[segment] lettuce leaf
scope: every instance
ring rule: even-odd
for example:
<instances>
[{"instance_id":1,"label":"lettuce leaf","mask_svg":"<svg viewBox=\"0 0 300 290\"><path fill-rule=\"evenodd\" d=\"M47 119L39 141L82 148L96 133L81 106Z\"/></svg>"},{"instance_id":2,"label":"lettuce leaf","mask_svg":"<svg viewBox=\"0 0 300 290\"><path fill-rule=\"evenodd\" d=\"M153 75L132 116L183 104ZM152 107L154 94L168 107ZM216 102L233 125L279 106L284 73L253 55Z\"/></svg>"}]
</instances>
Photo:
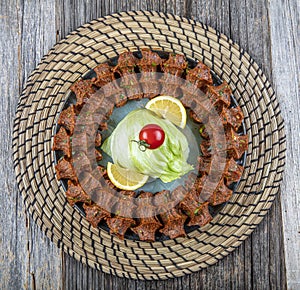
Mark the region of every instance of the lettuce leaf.
<instances>
[{"instance_id":1,"label":"lettuce leaf","mask_svg":"<svg viewBox=\"0 0 300 290\"><path fill-rule=\"evenodd\" d=\"M187 163L189 152L189 148L187 140L184 134L173 124L169 121L161 118L151 111L146 109L136 109L128 114L117 126L110 136L104 142L101 149L112 158L114 163L122 167L130 169L155 178L159 178L165 183L170 182L184 175L193 169L193 166ZM144 152L140 150L138 144L132 140L139 141L139 133L143 127L148 124L157 124L165 131L165 141L159 148L152 150L148 149Z\"/></svg>"}]
</instances>

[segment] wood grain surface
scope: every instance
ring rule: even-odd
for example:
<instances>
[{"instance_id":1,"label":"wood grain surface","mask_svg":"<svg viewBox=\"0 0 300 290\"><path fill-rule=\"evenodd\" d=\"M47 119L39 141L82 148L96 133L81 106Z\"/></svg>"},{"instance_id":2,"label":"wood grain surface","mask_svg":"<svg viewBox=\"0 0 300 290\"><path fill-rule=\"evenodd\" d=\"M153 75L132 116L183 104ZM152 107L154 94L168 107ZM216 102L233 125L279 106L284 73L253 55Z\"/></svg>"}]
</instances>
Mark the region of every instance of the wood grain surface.
<instances>
[{"instance_id":1,"label":"wood grain surface","mask_svg":"<svg viewBox=\"0 0 300 290\"><path fill-rule=\"evenodd\" d=\"M125 0L2 0L0 4L0 62L1 66L0 89L0 149L0 203L2 207L0 213L0 289L185 289L300 289L300 167L300 125L299 112L300 102L299 89L300 85L299 0L261 0L248 1L243 0ZM226 34L247 51L261 67L274 86L281 105L285 122L288 144L286 173L281 191L278 195L270 212L252 234L238 249L215 265L196 273L179 278L165 281L137 281L115 277L89 268L65 254L48 240L26 212L17 188L12 163L11 143L13 120L19 96L27 78L43 56L56 42L81 25L91 20L114 12L127 10L154 10L173 13L201 21Z\"/></svg>"}]
</instances>

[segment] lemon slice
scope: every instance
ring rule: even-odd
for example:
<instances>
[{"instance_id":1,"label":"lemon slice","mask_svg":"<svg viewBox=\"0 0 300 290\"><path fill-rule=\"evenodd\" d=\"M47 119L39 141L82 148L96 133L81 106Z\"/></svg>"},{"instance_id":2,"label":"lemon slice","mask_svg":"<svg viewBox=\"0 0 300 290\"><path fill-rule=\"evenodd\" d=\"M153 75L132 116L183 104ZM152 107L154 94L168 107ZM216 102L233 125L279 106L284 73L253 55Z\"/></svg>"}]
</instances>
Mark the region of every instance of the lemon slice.
<instances>
[{"instance_id":1,"label":"lemon slice","mask_svg":"<svg viewBox=\"0 0 300 290\"><path fill-rule=\"evenodd\" d=\"M108 162L107 167L107 173L109 178L114 185L120 189L127 190L135 190L139 188L144 185L147 181L149 177L149 176L141 174L131 170L124 168L121 167L116 164L111 164L113 163Z\"/></svg>"},{"instance_id":2,"label":"lemon slice","mask_svg":"<svg viewBox=\"0 0 300 290\"><path fill-rule=\"evenodd\" d=\"M165 96L161 95L163 96L159 96L152 99L146 104L145 108L150 110L154 112L161 117L167 119L173 123L174 124L181 128L184 128L186 124L187 115L186 114L186 110L180 100L176 98L169 96Z\"/></svg>"}]
</instances>

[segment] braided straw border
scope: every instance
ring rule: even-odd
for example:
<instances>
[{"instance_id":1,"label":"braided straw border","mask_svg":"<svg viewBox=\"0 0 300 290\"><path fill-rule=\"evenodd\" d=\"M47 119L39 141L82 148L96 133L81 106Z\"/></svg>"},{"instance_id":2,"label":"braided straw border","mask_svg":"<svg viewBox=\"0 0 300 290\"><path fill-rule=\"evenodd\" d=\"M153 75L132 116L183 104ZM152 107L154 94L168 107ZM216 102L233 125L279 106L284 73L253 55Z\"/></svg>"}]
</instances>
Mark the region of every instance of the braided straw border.
<instances>
[{"instance_id":1,"label":"braided straw border","mask_svg":"<svg viewBox=\"0 0 300 290\"><path fill-rule=\"evenodd\" d=\"M278 103L270 84L258 66L250 56L224 35L200 23L173 15L146 11L116 13L93 21L79 28L55 46L32 73L20 98L14 126L13 143L13 152L15 170L18 184L28 210L32 215L34 220L51 240L74 258L92 267L114 275L136 279L164 279L181 276L212 265L238 247L251 233L261 221L270 208L279 188L285 161L285 141L284 126ZM144 47L184 54L188 57L202 61L218 74L220 78L227 81L244 113L246 129L250 141L244 173L235 194L219 214L206 226L189 234L187 238L180 238L159 242L150 243L128 240L122 241L102 230L93 228L79 213L67 203L61 184L55 179L54 156L51 150L53 130L70 86L79 78L91 69L126 50L136 50Z\"/></svg>"}]
</instances>

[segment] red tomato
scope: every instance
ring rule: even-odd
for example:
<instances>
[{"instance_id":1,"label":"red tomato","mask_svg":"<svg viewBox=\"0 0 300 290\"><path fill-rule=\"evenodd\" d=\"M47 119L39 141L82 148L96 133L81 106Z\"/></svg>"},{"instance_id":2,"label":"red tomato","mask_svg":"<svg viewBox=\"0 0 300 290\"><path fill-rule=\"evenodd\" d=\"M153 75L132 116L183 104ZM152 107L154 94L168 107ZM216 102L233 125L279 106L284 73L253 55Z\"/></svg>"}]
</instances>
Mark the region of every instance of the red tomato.
<instances>
[{"instance_id":1,"label":"red tomato","mask_svg":"<svg viewBox=\"0 0 300 290\"><path fill-rule=\"evenodd\" d=\"M149 149L155 149L159 147L163 144L165 138L165 134L162 128L159 126L155 124L149 124L145 126L144 126L141 131L140 130L139 137L140 141L144 142L147 144L145 146Z\"/></svg>"}]
</instances>

